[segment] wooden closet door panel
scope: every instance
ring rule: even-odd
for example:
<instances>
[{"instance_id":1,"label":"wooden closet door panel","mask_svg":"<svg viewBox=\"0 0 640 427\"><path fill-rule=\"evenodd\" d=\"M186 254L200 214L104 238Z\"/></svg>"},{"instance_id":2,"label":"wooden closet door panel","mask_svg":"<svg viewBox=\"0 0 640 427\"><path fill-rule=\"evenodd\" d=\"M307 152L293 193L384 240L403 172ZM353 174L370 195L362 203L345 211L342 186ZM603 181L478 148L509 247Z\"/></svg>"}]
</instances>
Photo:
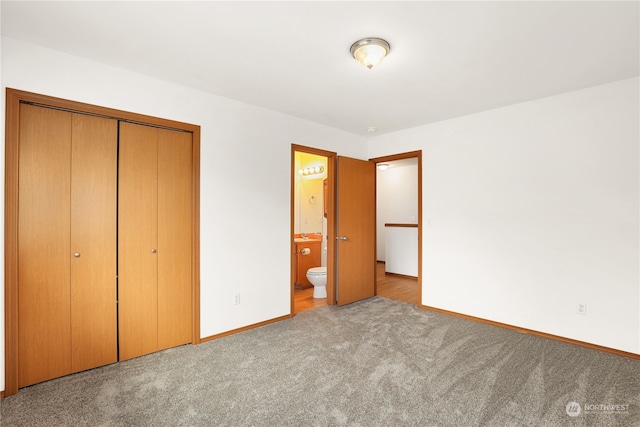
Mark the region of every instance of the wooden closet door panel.
<instances>
[{"instance_id":1,"label":"wooden closet door panel","mask_svg":"<svg viewBox=\"0 0 640 427\"><path fill-rule=\"evenodd\" d=\"M118 261L119 340L120 354L120 361L157 351L157 295L157 254L151 251L157 249L157 140L158 128L121 122L120 127L119 154Z\"/></svg>"},{"instance_id":2,"label":"wooden closet door panel","mask_svg":"<svg viewBox=\"0 0 640 427\"><path fill-rule=\"evenodd\" d=\"M192 133L159 129L158 152L158 337L159 350L192 342L191 320L192 306L191 282L192 272Z\"/></svg>"},{"instance_id":3,"label":"wooden closet door panel","mask_svg":"<svg viewBox=\"0 0 640 427\"><path fill-rule=\"evenodd\" d=\"M116 231L117 135L117 121L87 115L73 114L72 127L71 194L71 324L72 371L76 372L111 363L117 362L116 279Z\"/></svg>"},{"instance_id":4,"label":"wooden closet door panel","mask_svg":"<svg viewBox=\"0 0 640 427\"><path fill-rule=\"evenodd\" d=\"M19 173L18 258L19 291L18 316L19 327L18 336L18 386L22 387L71 373L70 338L70 177L71 113L23 104L20 107Z\"/></svg>"}]
</instances>

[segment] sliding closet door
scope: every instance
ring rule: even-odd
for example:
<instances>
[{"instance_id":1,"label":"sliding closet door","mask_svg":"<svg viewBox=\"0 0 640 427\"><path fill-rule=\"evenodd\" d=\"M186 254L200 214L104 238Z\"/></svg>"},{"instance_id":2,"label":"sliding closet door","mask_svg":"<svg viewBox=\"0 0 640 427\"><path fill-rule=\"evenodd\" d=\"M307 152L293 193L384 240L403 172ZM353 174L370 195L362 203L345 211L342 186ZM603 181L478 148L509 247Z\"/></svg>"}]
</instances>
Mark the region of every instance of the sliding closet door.
<instances>
[{"instance_id":1,"label":"sliding closet door","mask_svg":"<svg viewBox=\"0 0 640 427\"><path fill-rule=\"evenodd\" d=\"M158 349L168 348L191 342L191 323L192 297L191 293L192 269L192 133L160 129L158 137L158 299Z\"/></svg>"},{"instance_id":2,"label":"sliding closet door","mask_svg":"<svg viewBox=\"0 0 640 427\"><path fill-rule=\"evenodd\" d=\"M158 190L157 170L158 164L158 128L121 122L120 127L119 155L118 260L119 327L120 361L157 351L158 347L158 303L157 270L158 226L157 216Z\"/></svg>"},{"instance_id":3,"label":"sliding closet door","mask_svg":"<svg viewBox=\"0 0 640 427\"><path fill-rule=\"evenodd\" d=\"M70 270L70 199L71 113L23 104L20 108L19 175L18 273L19 281L18 298L19 302L18 359L18 386L22 387L71 373Z\"/></svg>"},{"instance_id":4,"label":"sliding closet door","mask_svg":"<svg viewBox=\"0 0 640 427\"><path fill-rule=\"evenodd\" d=\"M77 372L117 361L116 250L117 121L88 115L73 114L72 121L71 186L71 274L71 308L72 371Z\"/></svg>"}]
</instances>

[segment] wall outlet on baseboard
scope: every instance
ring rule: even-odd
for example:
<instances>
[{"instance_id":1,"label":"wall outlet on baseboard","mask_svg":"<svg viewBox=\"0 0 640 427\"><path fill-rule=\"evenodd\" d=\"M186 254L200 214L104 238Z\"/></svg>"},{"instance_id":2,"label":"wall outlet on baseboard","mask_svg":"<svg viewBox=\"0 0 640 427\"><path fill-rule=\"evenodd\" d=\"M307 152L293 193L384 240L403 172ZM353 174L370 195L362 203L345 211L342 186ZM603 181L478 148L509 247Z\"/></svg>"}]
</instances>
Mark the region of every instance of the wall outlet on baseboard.
<instances>
[{"instance_id":1,"label":"wall outlet on baseboard","mask_svg":"<svg viewBox=\"0 0 640 427\"><path fill-rule=\"evenodd\" d=\"M234 295L234 298L233 305L239 305L240 303L240 293L238 293Z\"/></svg>"},{"instance_id":2,"label":"wall outlet on baseboard","mask_svg":"<svg viewBox=\"0 0 640 427\"><path fill-rule=\"evenodd\" d=\"M586 303L580 303L576 304L576 314L582 315L586 315L587 313L587 307Z\"/></svg>"}]
</instances>

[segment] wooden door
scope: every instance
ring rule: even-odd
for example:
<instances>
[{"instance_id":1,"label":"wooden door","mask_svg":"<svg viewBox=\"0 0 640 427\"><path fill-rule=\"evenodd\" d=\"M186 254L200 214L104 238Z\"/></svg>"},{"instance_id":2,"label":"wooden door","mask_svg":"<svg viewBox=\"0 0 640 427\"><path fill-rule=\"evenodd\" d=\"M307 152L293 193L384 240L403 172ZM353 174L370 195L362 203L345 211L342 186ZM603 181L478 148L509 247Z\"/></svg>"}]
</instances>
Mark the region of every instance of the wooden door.
<instances>
[{"instance_id":1,"label":"wooden door","mask_svg":"<svg viewBox=\"0 0 640 427\"><path fill-rule=\"evenodd\" d=\"M113 180L110 189L103 186L117 170L117 163L103 169L117 154L118 120L148 124L160 128L182 129L189 135L191 143L190 203L186 202L191 214L189 229L190 249L191 311L186 313L191 332L189 340L199 342L199 158L200 130L199 126L110 109L7 88L6 94L5 231L5 397L17 393L19 388L112 361L118 345L117 337L117 291L112 249L100 257L103 263L92 266L96 247L110 248L117 239L117 226L111 227L111 232L106 231L107 225L118 213L105 199L114 200ZM103 134L109 139L115 134L112 147L105 147L95 136ZM144 164L148 152L128 162L136 167ZM92 304L95 300L109 301L110 308L102 310ZM102 279L111 281L110 290L106 291L96 284ZM117 117L108 125L98 117ZM153 215L157 210L148 212L136 211L134 215ZM79 116L74 112L86 111L88 116ZM155 299L146 295L144 305ZM112 348L101 347L106 342L112 342ZM100 325L116 330L99 329ZM81 348L76 344L96 347ZM90 201L81 202L86 196Z\"/></svg>"},{"instance_id":2,"label":"wooden door","mask_svg":"<svg viewBox=\"0 0 640 427\"><path fill-rule=\"evenodd\" d=\"M19 172L18 267L19 286L18 293L19 308L18 351L18 386L22 387L71 373L70 270L70 203L71 113L23 104L20 108Z\"/></svg>"},{"instance_id":3,"label":"wooden door","mask_svg":"<svg viewBox=\"0 0 640 427\"><path fill-rule=\"evenodd\" d=\"M116 252L116 232L117 135L117 121L88 115L72 114L71 191L71 338L72 345L71 364L73 373L117 361Z\"/></svg>"},{"instance_id":4,"label":"wooden door","mask_svg":"<svg viewBox=\"0 0 640 427\"><path fill-rule=\"evenodd\" d=\"M158 128L122 122L120 126L119 155L118 208L118 269L119 341L120 361L156 351L158 347L157 334L157 311L158 305L157 270L157 202L158 198L157 171L157 142Z\"/></svg>"},{"instance_id":5,"label":"wooden door","mask_svg":"<svg viewBox=\"0 0 640 427\"><path fill-rule=\"evenodd\" d=\"M116 225L116 121L30 105L22 104L20 108L19 175L19 262L18 355L19 361L18 386L21 387L116 361L116 276L115 253Z\"/></svg>"},{"instance_id":6,"label":"wooden door","mask_svg":"<svg viewBox=\"0 0 640 427\"><path fill-rule=\"evenodd\" d=\"M337 178L336 212L337 250L336 281L337 305L343 305L371 297L375 295L376 232L375 225L375 180L376 176L374 163L345 157L338 157Z\"/></svg>"},{"instance_id":7,"label":"wooden door","mask_svg":"<svg viewBox=\"0 0 640 427\"><path fill-rule=\"evenodd\" d=\"M192 338L192 238L193 234L192 213L192 133L176 131L122 122L120 126L118 243L119 311L119 327L120 361L191 342Z\"/></svg>"},{"instance_id":8,"label":"wooden door","mask_svg":"<svg viewBox=\"0 0 640 427\"><path fill-rule=\"evenodd\" d=\"M158 268L158 349L168 348L191 342L192 296L191 286L192 280L192 182L192 133L186 132L158 129L158 246L157 250Z\"/></svg>"}]
</instances>

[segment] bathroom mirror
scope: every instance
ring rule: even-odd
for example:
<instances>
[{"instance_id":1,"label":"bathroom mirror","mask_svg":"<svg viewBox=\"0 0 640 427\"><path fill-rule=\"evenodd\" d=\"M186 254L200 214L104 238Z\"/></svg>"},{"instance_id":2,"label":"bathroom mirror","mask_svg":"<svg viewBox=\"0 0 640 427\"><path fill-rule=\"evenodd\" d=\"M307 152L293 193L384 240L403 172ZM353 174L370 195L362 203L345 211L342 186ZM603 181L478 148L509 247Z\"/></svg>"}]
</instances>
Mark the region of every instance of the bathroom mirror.
<instances>
[{"instance_id":1,"label":"bathroom mirror","mask_svg":"<svg viewBox=\"0 0 640 427\"><path fill-rule=\"evenodd\" d=\"M325 221L324 201L325 195L324 179L326 179L327 161L325 157L301 152L296 152L295 159L295 166L296 170L295 177L296 181L295 186L296 190L294 196L294 210L295 214L294 223L294 234L317 234L324 235ZM314 169L322 165L321 172L313 174L306 174L298 173L301 171Z\"/></svg>"}]
</instances>

